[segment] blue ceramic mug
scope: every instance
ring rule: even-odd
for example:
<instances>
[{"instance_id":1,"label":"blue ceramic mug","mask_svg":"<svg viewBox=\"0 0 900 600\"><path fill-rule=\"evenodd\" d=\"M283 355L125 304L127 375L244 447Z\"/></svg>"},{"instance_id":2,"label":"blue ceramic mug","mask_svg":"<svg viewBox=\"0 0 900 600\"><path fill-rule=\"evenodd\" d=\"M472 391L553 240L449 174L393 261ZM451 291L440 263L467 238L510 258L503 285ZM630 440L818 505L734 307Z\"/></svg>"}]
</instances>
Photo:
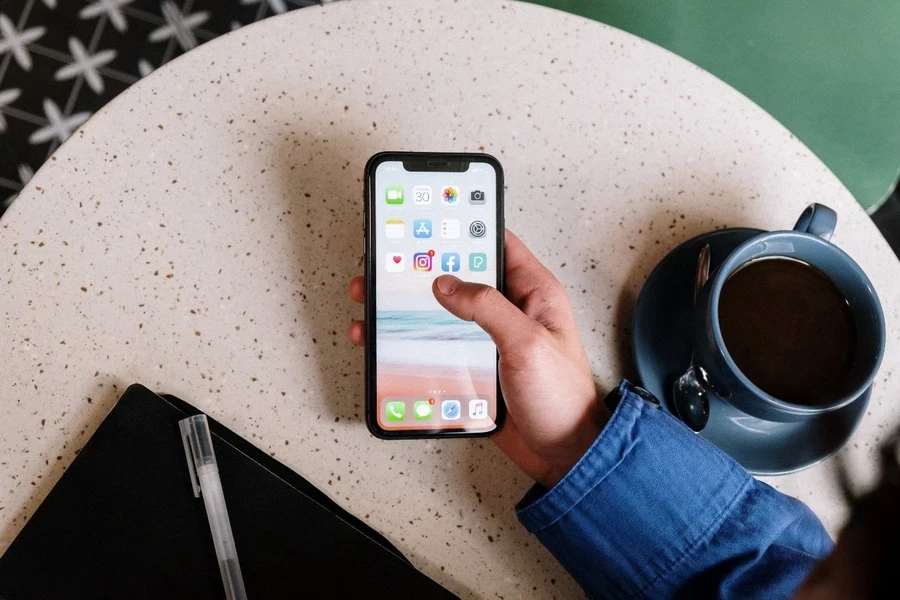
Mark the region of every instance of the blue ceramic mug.
<instances>
[{"instance_id":1,"label":"blue ceramic mug","mask_svg":"<svg viewBox=\"0 0 900 600\"><path fill-rule=\"evenodd\" d=\"M882 308L873 286L861 268L844 252L829 241L836 225L837 215L832 209L820 204L812 204L803 212L793 230L765 232L749 239L732 252L711 276L698 295L693 320L692 339L695 365L701 384L709 394L713 394L749 415L770 421L787 422L807 419L845 406L860 396L872 383L884 354L886 333ZM724 285L731 275L752 260L776 257L798 260L813 266L832 281L847 300L855 325L857 340L855 356L847 376L831 401L815 406L795 404L772 396L756 385L740 371L725 345L719 322L719 300Z\"/></svg>"}]
</instances>

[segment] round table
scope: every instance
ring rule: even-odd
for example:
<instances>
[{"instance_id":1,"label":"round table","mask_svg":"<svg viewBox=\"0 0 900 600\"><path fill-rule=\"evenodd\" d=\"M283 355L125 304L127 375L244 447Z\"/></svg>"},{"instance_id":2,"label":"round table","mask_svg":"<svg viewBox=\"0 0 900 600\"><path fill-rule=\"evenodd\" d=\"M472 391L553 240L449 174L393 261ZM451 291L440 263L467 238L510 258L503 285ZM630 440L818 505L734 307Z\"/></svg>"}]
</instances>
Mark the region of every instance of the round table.
<instances>
[{"instance_id":1,"label":"round table","mask_svg":"<svg viewBox=\"0 0 900 600\"><path fill-rule=\"evenodd\" d=\"M685 238L720 226L788 227L810 201L827 203L841 214L835 239L871 276L886 308L889 346L868 414L846 448L861 478L870 476L879 435L900 418L896 311L900 303L900 267L887 245L845 188L794 136L745 98L702 70L653 45L598 23L533 5L495 0L353 1L288 13L211 41L134 85L83 126L34 177L0 223L4 360L0 375L0 551L9 544L130 382L185 398L298 472L387 536L424 572L460 596L574 597L580 590L546 550L518 524L512 507L531 483L488 440L380 441L369 435L363 421L363 353L346 340L347 325L362 312L346 296L347 279L362 271L362 168L369 155L385 149L484 151L497 155L507 171L507 221L568 288L597 380L607 389L632 372L629 344L631 310L643 280L662 255ZM845 516L829 463L769 482L810 504L834 534Z\"/></svg>"}]
</instances>

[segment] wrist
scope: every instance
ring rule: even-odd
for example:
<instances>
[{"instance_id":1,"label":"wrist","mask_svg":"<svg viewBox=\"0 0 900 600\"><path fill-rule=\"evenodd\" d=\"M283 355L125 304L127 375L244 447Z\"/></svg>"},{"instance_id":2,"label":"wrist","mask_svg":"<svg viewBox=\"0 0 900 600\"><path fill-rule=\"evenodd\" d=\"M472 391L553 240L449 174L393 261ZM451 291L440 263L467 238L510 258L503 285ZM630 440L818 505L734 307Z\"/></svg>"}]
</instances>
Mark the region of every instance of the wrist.
<instances>
[{"instance_id":1,"label":"wrist","mask_svg":"<svg viewBox=\"0 0 900 600\"><path fill-rule=\"evenodd\" d=\"M610 413L603 404L598 404L597 409L582 422L577 429L568 436L565 444L559 444L565 450L547 459L547 469L536 481L546 488L549 489L556 485L578 462L585 454L600 434L610 417Z\"/></svg>"}]
</instances>

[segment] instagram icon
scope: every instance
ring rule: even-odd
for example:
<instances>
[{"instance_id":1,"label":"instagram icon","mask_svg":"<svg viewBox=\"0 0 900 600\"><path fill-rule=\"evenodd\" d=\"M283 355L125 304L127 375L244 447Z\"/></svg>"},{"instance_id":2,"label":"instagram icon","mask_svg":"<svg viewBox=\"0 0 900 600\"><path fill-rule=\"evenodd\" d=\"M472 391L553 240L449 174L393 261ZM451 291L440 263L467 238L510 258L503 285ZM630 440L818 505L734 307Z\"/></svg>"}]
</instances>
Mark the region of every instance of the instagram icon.
<instances>
[{"instance_id":1,"label":"instagram icon","mask_svg":"<svg viewBox=\"0 0 900 600\"><path fill-rule=\"evenodd\" d=\"M415 253L413 259L413 267L414 271L430 272L432 268L433 257L436 253L432 250L430 250L426 253Z\"/></svg>"}]
</instances>

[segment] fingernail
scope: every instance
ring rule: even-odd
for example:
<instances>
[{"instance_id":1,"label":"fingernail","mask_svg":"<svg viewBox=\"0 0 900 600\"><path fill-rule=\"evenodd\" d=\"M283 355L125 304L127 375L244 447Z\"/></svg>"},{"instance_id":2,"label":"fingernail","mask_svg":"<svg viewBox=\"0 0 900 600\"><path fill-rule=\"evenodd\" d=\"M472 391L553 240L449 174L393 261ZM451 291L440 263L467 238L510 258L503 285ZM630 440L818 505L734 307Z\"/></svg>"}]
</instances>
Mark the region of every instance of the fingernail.
<instances>
[{"instance_id":1,"label":"fingernail","mask_svg":"<svg viewBox=\"0 0 900 600\"><path fill-rule=\"evenodd\" d=\"M445 275L437 278L437 287L442 294L448 296L452 294L458 286L460 281L457 277L450 275Z\"/></svg>"}]
</instances>

